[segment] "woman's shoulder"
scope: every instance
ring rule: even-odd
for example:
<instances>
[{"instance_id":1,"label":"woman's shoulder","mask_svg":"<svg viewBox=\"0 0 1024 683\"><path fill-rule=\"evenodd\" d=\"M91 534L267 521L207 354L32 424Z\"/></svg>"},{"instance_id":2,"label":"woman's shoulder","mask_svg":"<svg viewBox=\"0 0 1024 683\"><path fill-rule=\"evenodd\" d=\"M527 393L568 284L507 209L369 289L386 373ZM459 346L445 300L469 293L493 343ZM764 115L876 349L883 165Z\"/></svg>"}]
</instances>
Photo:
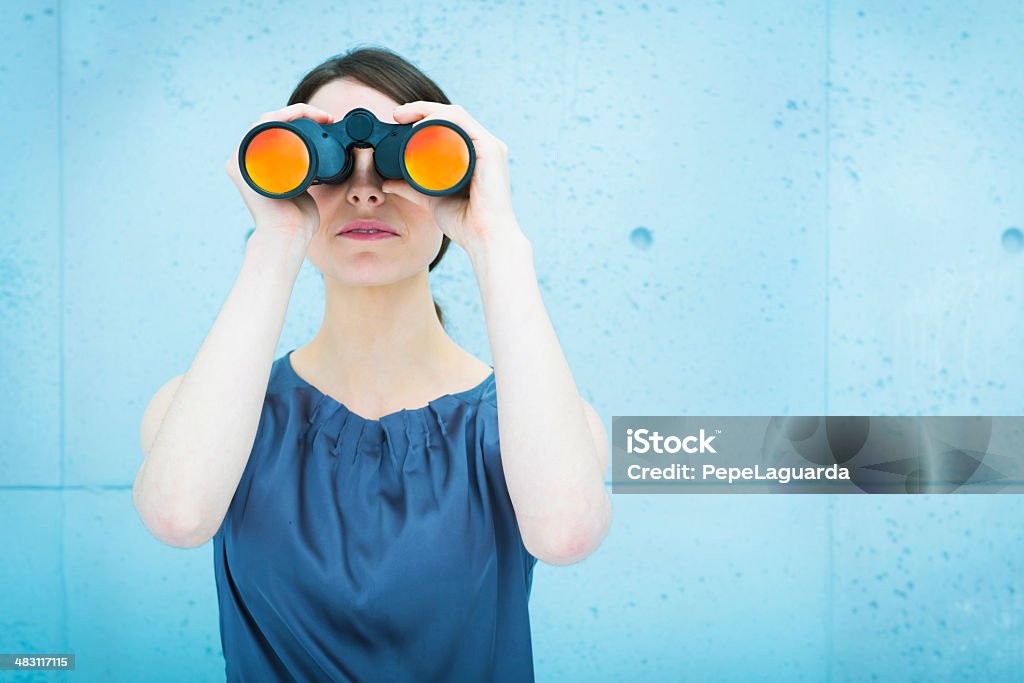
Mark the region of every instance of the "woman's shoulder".
<instances>
[{"instance_id":1,"label":"woman's shoulder","mask_svg":"<svg viewBox=\"0 0 1024 683\"><path fill-rule=\"evenodd\" d=\"M467 353L463 384L472 386L468 389L452 395L471 401L489 405L496 408L495 378L493 366Z\"/></svg>"},{"instance_id":2,"label":"woman's shoulder","mask_svg":"<svg viewBox=\"0 0 1024 683\"><path fill-rule=\"evenodd\" d=\"M497 409L495 377L493 367L488 366L489 371L485 378L475 387L475 392L479 403L491 406L493 408Z\"/></svg>"},{"instance_id":3,"label":"woman's shoulder","mask_svg":"<svg viewBox=\"0 0 1024 683\"><path fill-rule=\"evenodd\" d=\"M444 381L438 381L435 385L433 404L453 405L452 399L475 406L485 404L496 407L494 384L494 374L492 366L463 350L463 357L449 365L450 370L443 373Z\"/></svg>"},{"instance_id":4,"label":"woman's shoulder","mask_svg":"<svg viewBox=\"0 0 1024 683\"><path fill-rule=\"evenodd\" d=\"M267 390L267 395L275 395L287 393L293 389L304 387L305 382L296 374L291 366L289 358L291 351L289 350L273 361L271 367Z\"/></svg>"}]
</instances>

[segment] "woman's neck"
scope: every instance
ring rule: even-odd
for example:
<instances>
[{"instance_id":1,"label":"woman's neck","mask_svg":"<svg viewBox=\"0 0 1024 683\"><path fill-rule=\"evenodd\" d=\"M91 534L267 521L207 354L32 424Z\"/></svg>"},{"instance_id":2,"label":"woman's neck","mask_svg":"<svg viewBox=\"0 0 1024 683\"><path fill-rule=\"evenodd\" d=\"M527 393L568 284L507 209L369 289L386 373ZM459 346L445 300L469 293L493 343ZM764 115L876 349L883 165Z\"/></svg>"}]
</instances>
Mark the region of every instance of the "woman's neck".
<instances>
[{"instance_id":1,"label":"woman's neck","mask_svg":"<svg viewBox=\"0 0 1024 683\"><path fill-rule=\"evenodd\" d=\"M338 395L387 396L429 394L438 386L451 385L453 374L465 376L468 364L479 365L478 361L463 350L447 335L436 315L427 277L423 275L386 285L349 287L325 279L325 309L321 328L313 339L293 355L308 374L312 374L322 390Z\"/></svg>"}]
</instances>

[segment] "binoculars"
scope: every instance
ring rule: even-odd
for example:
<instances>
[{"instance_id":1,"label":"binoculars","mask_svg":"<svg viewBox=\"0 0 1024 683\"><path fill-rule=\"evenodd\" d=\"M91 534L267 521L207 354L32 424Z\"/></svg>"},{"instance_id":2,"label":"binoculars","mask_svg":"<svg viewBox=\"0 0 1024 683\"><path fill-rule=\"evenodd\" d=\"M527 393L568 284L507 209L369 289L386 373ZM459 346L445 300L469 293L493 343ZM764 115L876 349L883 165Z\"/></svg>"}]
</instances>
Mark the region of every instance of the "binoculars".
<instances>
[{"instance_id":1,"label":"binoculars","mask_svg":"<svg viewBox=\"0 0 1024 683\"><path fill-rule=\"evenodd\" d=\"M378 174L387 179L404 178L416 191L433 196L446 196L458 193L470 182L475 162L475 152L471 139L460 127L446 120L433 119L417 124L385 123L363 107L348 112L341 121L325 125L308 118L300 118L290 122L272 121L257 125L246 134L239 148L239 166L245 182L257 192L270 198L289 198L302 192L312 185L342 183L351 173L355 163L351 148L373 148L373 163Z\"/></svg>"}]
</instances>

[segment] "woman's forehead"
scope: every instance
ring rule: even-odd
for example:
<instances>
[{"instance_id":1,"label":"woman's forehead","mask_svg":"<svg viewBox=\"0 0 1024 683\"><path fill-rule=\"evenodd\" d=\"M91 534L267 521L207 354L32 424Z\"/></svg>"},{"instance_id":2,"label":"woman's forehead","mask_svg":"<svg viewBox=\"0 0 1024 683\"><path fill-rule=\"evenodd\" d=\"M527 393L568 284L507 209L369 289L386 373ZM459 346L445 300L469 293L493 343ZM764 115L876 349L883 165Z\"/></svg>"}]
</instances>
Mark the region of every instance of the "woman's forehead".
<instances>
[{"instance_id":1,"label":"woman's forehead","mask_svg":"<svg viewBox=\"0 0 1024 683\"><path fill-rule=\"evenodd\" d=\"M371 111L378 119L390 123L394 123L393 110L400 104L377 90L363 84L345 79L337 79L326 84L317 90L308 103L334 116L336 120L340 120L343 116L354 108L361 107Z\"/></svg>"}]
</instances>

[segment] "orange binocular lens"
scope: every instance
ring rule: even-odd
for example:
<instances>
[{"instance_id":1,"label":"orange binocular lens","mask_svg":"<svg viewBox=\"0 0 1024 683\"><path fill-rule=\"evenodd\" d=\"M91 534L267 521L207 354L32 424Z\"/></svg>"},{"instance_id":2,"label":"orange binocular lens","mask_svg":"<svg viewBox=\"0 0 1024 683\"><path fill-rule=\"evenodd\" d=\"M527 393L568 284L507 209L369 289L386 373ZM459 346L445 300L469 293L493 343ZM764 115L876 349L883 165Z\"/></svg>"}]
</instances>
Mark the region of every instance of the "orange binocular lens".
<instances>
[{"instance_id":1,"label":"orange binocular lens","mask_svg":"<svg viewBox=\"0 0 1024 683\"><path fill-rule=\"evenodd\" d=\"M244 157L244 168L250 180L264 190L274 194L286 193L301 185L310 173L310 153L304 140L293 131L285 128L276 127L266 129L260 132L249 141Z\"/></svg>"},{"instance_id":2,"label":"orange binocular lens","mask_svg":"<svg viewBox=\"0 0 1024 683\"><path fill-rule=\"evenodd\" d=\"M407 174L417 185L432 191L442 191L455 185L467 174L470 164L470 148L459 133L449 127L438 125L427 126L415 129L405 145L403 160Z\"/></svg>"}]
</instances>

